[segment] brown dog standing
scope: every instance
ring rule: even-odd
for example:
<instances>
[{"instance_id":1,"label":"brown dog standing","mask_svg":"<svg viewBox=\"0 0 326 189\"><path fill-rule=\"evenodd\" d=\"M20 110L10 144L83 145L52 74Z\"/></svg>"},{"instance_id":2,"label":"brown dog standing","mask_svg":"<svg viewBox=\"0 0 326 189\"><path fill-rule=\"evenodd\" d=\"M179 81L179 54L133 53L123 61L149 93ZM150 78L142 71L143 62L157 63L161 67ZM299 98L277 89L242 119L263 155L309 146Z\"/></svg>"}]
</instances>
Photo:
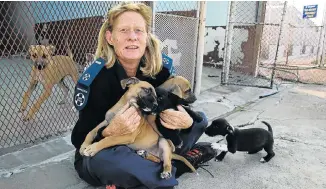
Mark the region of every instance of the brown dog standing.
<instances>
[{"instance_id":1,"label":"brown dog standing","mask_svg":"<svg viewBox=\"0 0 326 189\"><path fill-rule=\"evenodd\" d=\"M58 104L63 104L68 94L69 88L65 85L64 80L64 76L70 75L76 84L78 80L78 71L74 61L73 60L73 56L68 46L68 56L61 56L63 55L53 56L55 51L55 47L51 45L50 46L38 45L30 45L29 52L33 65L30 75L30 84L27 91L24 93L23 98L22 104L20 110L21 113L26 109L32 92L35 90L37 83L42 83L43 87L43 92L37 100L32 106L28 113L24 118L24 122L25 121L32 119L44 101L51 95L52 89L55 84L58 84L60 88L64 91L64 99Z\"/></svg>"},{"instance_id":2,"label":"brown dog standing","mask_svg":"<svg viewBox=\"0 0 326 189\"><path fill-rule=\"evenodd\" d=\"M172 142L161 137L159 135L147 121L145 117L141 116L140 126L132 133L120 136L108 136L98 142L92 143L94 138L101 127L109 125L110 121L114 116L127 102L139 109L146 112L150 112L155 109L156 99L155 88L147 82L141 81L134 77L120 81L124 89L127 85L129 88L116 104L106 113L105 120L92 130L88 134L80 149L80 154L88 156L93 156L102 149L117 145L124 144L135 150L144 150L160 158L163 162L163 171L161 174L161 178L167 179L171 177L172 166L171 161L173 159L181 160L195 172L195 168L184 158L173 153L175 149ZM139 106L139 103L137 103L140 99L145 102L143 107Z\"/></svg>"}]
</instances>

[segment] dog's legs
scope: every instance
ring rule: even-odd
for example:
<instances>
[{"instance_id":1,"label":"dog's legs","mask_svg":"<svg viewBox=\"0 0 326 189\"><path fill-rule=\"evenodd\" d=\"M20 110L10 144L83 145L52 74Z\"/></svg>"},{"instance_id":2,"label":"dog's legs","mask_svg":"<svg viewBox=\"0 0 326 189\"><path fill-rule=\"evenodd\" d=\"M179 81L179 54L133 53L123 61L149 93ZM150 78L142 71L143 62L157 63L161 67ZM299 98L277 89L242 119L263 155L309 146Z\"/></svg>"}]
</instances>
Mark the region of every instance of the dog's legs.
<instances>
[{"instance_id":1,"label":"dog's legs","mask_svg":"<svg viewBox=\"0 0 326 189\"><path fill-rule=\"evenodd\" d=\"M269 144L264 147L264 149L267 153L267 155L265 157L261 158L260 162L264 163L270 161L275 155L274 151L273 150L273 143Z\"/></svg>"},{"instance_id":2,"label":"dog's legs","mask_svg":"<svg viewBox=\"0 0 326 189\"><path fill-rule=\"evenodd\" d=\"M168 141L164 138L160 138L159 141L159 147L162 154L161 156L163 161L163 171L160 176L161 176L162 179L167 179L171 178L172 174L172 166L171 162L172 158L172 150L170 145Z\"/></svg>"},{"instance_id":3,"label":"dog's legs","mask_svg":"<svg viewBox=\"0 0 326 189\"><path fill-rule=\"evenodd\" d=\"M25 111L29 101L31 93L34 91L37 85L38 81L36 80L31 80L30 84L27 91L24 94L22 103L21 107L19 111L21 112Z\"/></svg>"},{"instance_id":4,"label":"dog's legs","mask_svg":"<svg viewBox=\"0 0 326 189\"><path fill-rule=\"evenodd\" d=\"M222 161L227 153L227 151L222 151L219 155L215 157L215 161Z\"/></svg>"},{"instance_id":5,"label":"dog's legs","mask_svg":"<svg viewBox=\"0 0 326 189\"><path fill-rule=\"evenodd\" d=\"M84 151L88 146L90 146L91 145L93 141L96 136L99 129L108 125L107 121L105 120L103 121L87 134L85 139L81 146L79 151L82 156Z\"/></svg>"},{"instance_id":6,"label":"dog's legs","mask_svg":"<svg viewBox=\"0 0 326 189\"><path fill-rule=\"evenodd\" d=\"M53 86L54 85L49 86L49 85L46 87L44 87L44 91L43 92L36 102L37 103L34 103L27 115L24 119L24 121L26 121L32 119L34 115L40 108L44 101L48 99L48 98L51 94L51 93ZM45 86L47 85L42 85Z\"/></svg>"},{"instance_id":7,"label":"dog's legs","mask_svg":"<svg viewBox=\"0 0 326 189\"><path fill-rule=\"evenodd\" d=\"M125 145L130 144L134 142L138 134L138 132L135 132L130 135L114 136L110 136L103 139L98 142L96 142L92 144L87 147L86 148L83 153L86 156L93 156L100 151L105 148L111 147L117 145Z\"/></svg>"},{"instance_id":8,"label":"dog's legs","mask_svg":"<svg viewBox=\"0 0 326 189\"><path fill-rule=\"evenodd\" d=\"M63 78L59 81L58 85L63 91L64 92L64 96L63 98L59 103L59 105L65 104L67 96L68 96L69 89L65 83L64 82L64 78Z\"/></svg>"},{"instance_id":9,"label":"dog's legs","mask_svg":"<svg viewBox=\"0 0 326 189\"><path fill-rule=\"evenodd\" d=\"M248 154L253 154L257 153L263 149L258 149L256 150L248 151Z\"/></svg>"},{"instance_id":10,"label":"dog's legs","mask_svg":"<svg viewBox=\"0 0 326 189\"><path fill-rule=\"evenodd\" d=\"M75 71L71 74L70 75L75 84L77 84L79 78L78 77L78 71L77 70Z\"/></svg>"}]
</instances>

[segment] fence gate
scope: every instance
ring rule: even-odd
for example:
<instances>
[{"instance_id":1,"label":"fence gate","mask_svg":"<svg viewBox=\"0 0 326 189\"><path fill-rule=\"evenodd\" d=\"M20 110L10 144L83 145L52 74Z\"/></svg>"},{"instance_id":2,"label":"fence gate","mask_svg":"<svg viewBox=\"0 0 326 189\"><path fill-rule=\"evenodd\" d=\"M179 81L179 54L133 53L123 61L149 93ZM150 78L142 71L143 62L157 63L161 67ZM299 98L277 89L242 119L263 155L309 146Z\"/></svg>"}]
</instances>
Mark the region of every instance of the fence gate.
<instances>
[{"instance_id":1,"label":"fence gate","mask_svg":"<svg viewBox=\"0 0 326 189\"><path fill-rule=\"evenodd\" d=\"M273 77L273 59L269 71L270 72L262 74L262 62L260 61L260 57L263 53L265 49L261 49L264 42L273 42L276 48L280 33L283 8L281 5L279 10L273 12L273 18L266 17L266 10L270 10L269 7L273 6L273 2L237 1L231 1L229 8L229 16L228 14L229 21L227 26L225 58L223 65L222 78L222 84L227 84L258 87L271 88ZM274 58L276 53L275 48L274 49Z\"/></svg>"},{"instance_id":2,"label":"fence gate","mask_svg":"<svg viewBox=\"0 0 326 189\"><path fill-rule=\"evenodd\" d=\"M326 73L324 66L325 42L325 18L319 22L313 19L304 18L303 13L303 6L298 7L295 1L291 2L277 1L259 2L247 1L237 2L231 1L229 11L229 20L227 30L225 58L223 66L222 79L222 84L228 84L272 88L274 79L277 78L296 82L326 84L326 80L324 76ZM325 9L319 16L320 18L325 17ZM323 9L323 7L318 8Z\"/></svg>"}]
</instances>

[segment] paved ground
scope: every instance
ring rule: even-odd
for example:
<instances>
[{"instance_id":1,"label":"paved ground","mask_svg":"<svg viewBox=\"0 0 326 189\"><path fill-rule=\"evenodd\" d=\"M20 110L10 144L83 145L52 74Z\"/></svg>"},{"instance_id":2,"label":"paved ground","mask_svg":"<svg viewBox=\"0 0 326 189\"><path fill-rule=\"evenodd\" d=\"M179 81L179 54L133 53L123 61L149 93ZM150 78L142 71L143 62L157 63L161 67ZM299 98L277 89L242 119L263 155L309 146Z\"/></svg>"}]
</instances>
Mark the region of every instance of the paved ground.
<instances>
[{"instance_id":1,"label":"paved ground","mask_svg":"<svg viewBox=\"0 0 326 189\"><path fill-rule=\"evenodd\" d=\"M264 119L272 124L274 131L276 156L269 163L263 164L259 162L260 157L266 155L263 151L254 155L250 155L243 153L227 154L223 162L210 162L211 167L209 169L216 178L212 178L207 172L201 170L199 176L188 174L183 177L178 188L237 188L241 189L264 188L291 188L295 189L318 188L326 188L326 164L325 160L326 152L326 87L316 86L301 85L285 91L273 96L258 101L227 117L228 120L235 125L256 120L254 126L266 128L259 122ZM201 140L214 142L216 139L209 138L205 136Z\"/></svg>"},{"instance_id":2,"label":"paved ground","mask_svg":"<svg viewBox=\"0 0 326 189\"><path fill-rule=\"evenodd\" d=\"M261 152L254 155L248 155L244 153L228 154L222 162L208 162L212 166L206 167L216 178L211 177L206 171L199 169L199 176L192 174L187 174L180 178L178 188L242 188L326 188L326 165L325 161L326 149L325 139L326 135L326 87L309 85L283 85L279 94L258 100L259 95L271 93L271 90L252 88L241 88L232 86L226 87L216 87L201 94L195 105L195 109L205 111L209 119L224 115L233 124L255 121L254 126L262 126L259 120L266 120L272 124L274 131L276 156L268 163L262 164L258 161L266 152ZM20 188L29 189L45 188L50 189L69 189L92 188L80 180L73 169L72 160L73 149L70 143L70 137L68 132L64 137L59 138L25 149L21 151L0 156L0 188L11 189L16 189ZM210 138L203 136L200 141L214 141L218 138Z\"/></svg>"}]
</instances>

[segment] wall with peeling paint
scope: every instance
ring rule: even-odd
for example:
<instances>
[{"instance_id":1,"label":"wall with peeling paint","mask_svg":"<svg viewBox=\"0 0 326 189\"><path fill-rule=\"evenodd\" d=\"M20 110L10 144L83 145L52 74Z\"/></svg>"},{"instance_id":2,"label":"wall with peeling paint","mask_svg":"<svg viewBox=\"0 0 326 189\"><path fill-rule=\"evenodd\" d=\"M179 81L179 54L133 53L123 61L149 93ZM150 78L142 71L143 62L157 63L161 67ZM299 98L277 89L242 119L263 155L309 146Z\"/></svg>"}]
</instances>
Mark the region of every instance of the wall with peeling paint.
<instances>
[{"instance_id":1,"label":"wall with peeling paint","mask_svg":"<svg viewBox=\"0 0 326 189\"><path fill-rule=\"evenodd\" d=\"M218 8L226 11L215 11L217 5L212 3L213 4L207 6L207 19L205 39L204 57L203 58L205 64L219 65L223 63L224 57L225 39L228 8L228 3L213 2L225 6L222 8L220 7ZM254 40L255 34L251 32L251 27L240 27L235 24L234 32L234 36L232 46L231 66L235 68L239 68L247 72L253 72L253 65L255 61L253 61L253 51L252 47ZM235 13L234 22L247 24L248 23L255 23L256 17L256 12L257 2L236 2L235 5ZM224 23L224 25L217 25L221 23ZM221 18L225 19L222 22ZM222 13L224 14L222 17ZM215 17L215 21L213 20Z\"/></svg>"},{"instance_id":2,"label":"wall with peeling paint","mask_svg":"<svg viewBox=\"0 0 326 189\"><path fill-rule=\"evenodd\" d=\"M206 27L205 41L204 54L204 63L221 63L223 62L224 44L226 27L224 26L221 26L217 27Z\"/></svg>"}]
</instances>

